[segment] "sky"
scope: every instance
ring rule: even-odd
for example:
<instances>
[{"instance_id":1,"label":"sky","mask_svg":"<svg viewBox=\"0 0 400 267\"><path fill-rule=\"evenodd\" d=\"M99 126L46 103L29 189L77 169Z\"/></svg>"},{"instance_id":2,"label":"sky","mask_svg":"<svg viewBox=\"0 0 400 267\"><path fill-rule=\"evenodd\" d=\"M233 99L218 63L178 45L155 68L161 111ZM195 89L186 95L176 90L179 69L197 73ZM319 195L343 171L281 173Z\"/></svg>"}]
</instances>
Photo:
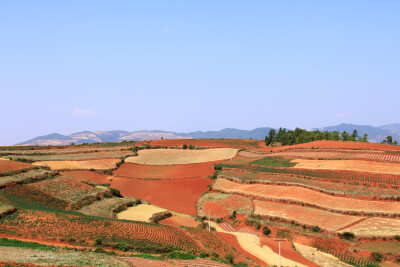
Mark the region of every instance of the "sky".
<instances>
[{"instance_id":1,"label":"sky","mask_svg":"<svg viewBox=\"0 0 400 267\"><path fill-rule=\"evenodd\" d=\"M52 133L69 134L80 131L111 130L161 130L182 132L216 130L227 128L252 129L259 127L313 128L348 123L377 126L400 122L400 15L400 1L344 1L263 1L223 1L156 0L142 1L84 1L72 0L24 1L0 0L0 126L0 145L15 144L38 136Z\"/></svg>"}]
</instances>

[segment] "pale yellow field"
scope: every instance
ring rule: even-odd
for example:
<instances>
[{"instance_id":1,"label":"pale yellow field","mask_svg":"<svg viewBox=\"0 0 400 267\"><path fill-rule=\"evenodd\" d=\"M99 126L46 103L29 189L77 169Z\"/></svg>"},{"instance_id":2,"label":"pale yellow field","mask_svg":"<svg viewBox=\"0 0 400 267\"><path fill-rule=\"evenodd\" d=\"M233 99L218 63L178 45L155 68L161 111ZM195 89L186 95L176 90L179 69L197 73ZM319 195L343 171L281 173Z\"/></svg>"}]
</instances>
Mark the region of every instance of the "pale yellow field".
<instances>
[{"instance_id":1,"label":"pale yellow field","mask_svg":"<svg viewBox=\"0 0 400 267\"><path fill-rule=\"evenodd\" d=\"M333 255L319 251L315 248L296 243L293 243L296 249L296 251L304 257L312 261L321 266L331 266L342 267L353 266L342 262L338 259L339 258L333 256Z\"/></svg>"},{"instance_id":2,"label":"pale yellow field","mask_svg":"<svg viewBox=\"0 0 400 267\"><path fill-rule=\"evenodd\" d=\"M237 149L227 148L218 148L214 149L193 150L185 149L155 149L141 150L138 152L138 156L133 157L129 157L124 161L127 162L151 165L166 165L185 164L189 164L206 162L224 160L229 159L235 157L238 151Z\"/></svg>"},{"instance_id":3,"label":"pale yellow field","mask_svg":"<svg viewBox=\"0 0 400 267\"><path fill-rule=\"evenodd\" d=\"M340 170L348 170L366 172L382 173L391 174L400 174L400 164L396 163L377 162L358 160L313 160L299 159L295 159L290 162L297 163L293 168L319 169Z\"/></svg>"},{"instance_id":4,"label":"pale yellow field","mask_svg":"<svg viewBox=\"0 0 400 267\"><path fill-rule=\"evenodd\" d=\"M376 218L371 218L361 222L357 224L344 229L340 232L346 232L350 231L356 235L373 236L389 236L400 235L400 219L384 218L374 217Z\"/></svg>"},{"instance_id":5,"label":"pale yellow field","mask_svg":"<svg viewBox=\"0 0 400 267\"><path fill-rule=\"evenodd\" d=\"M52 170L71 169L108 169L115 168L116 164L116 163L120 161L120 159L93 159L95 160L91 160L69 161L45 161L35 162L34 165L45 165L49 166Z\"/></svg>"},{"instance_id":6,"label":"pale yellow field","mask_svg":"<svg viewBox=\"0 0 400 267\"><path fill-rule=\"evenodd\" d=\"M129 207L128 209L117 214L117 218L119 219L137 221L150 222L150 218L151 218L153 214L161 212L167 211L166 209L160 208L156 206L145 204L141 204L133 207Z\"/></svg>"}]
</instances>

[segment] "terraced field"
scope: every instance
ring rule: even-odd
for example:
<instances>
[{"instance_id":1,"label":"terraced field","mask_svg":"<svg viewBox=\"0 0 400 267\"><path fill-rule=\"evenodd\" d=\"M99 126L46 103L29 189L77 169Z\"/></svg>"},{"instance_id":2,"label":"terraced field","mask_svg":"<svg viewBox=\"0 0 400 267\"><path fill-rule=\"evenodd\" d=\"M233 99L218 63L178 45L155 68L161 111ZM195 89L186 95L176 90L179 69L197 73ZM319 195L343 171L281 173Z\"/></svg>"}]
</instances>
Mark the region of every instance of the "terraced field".
<instances>
[{"instance_id":1,"label":"terraced field","mask_svg":"<svg viewBox=\"0 0 400 267\"><path fill-rule=\"evenodd\" d=\"M304 207L300 205L291 205L283 203L272 202L268 201L263 201L255 200L254 203L255 209L254 214L257 215L271 217L278 217L284 219L288 221L293 221L310 226L318 226L323 229L331 231L336 231L349 225L362 220L367 219L364 217L347 215L335 213L319 209L312 208L308 207Z\"/></svg>"},{"instance_id":2,"label":"terraced field","mask_svg":"<svg viewBox=\"0 0 400 267\"><path fill-rule=\"evenodd\" d=\"M85 240L93 242L98 237L102 237L109 242L119 242L123 241L136 246L155 245L169 245L186 250L195 251L200 251L205 249L186 232L178 227L166 226L151 224L101 219L60 213L21 209L15 213L4 218L0 219L0 231L13 233L17 233L24 236L29 236L34 235L46 239L66 239Z\"/></svg>"},{"instance_id":3,"label":"terraced field","mask_svg":"<svg viewBox=\"0 0 400 267\"><path fill-rule=\"evenodd\" d=\"M266 185L264 184L244 184L230 181L219 177L213 186L214 190L226 193L236 193L255 197L259 197L270 200L286 201L286 202L290 201L299 203L303 203L335 211L354 212L380 213L391 214L400 214L400 202L381 201L363 200L344 197L339 197L330 195L306 188L294 186Z\"/></svg>"}]
</instances>

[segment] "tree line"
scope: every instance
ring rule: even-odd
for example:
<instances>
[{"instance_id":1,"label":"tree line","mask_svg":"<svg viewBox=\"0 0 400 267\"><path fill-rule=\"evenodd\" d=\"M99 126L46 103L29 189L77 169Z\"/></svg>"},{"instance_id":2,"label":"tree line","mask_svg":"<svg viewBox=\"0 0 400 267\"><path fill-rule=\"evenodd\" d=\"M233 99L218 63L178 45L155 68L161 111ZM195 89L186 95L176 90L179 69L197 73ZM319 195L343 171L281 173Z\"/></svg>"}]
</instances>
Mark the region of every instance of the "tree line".
<instances>
[{"instance_id":1,"label":"tree line","mask_svg":"<svg viewBox=\"0 0 400 267\"><path fill-rule=\"evenodd\" d=\"M271 129L265 139L266 146L271 145L278 143L282 145L291 145L304 143L321 140L332 140L351 141L368 142L368 135L359 136L357 130L354 130L351 134L345 131L341 132L337 131L324 131L322 132L318 130L314 131L310 131L303 129L297 128L294 130L286 130L286 128L279 128L277 133L275 129Z\"/></svg>"}]
</instances>

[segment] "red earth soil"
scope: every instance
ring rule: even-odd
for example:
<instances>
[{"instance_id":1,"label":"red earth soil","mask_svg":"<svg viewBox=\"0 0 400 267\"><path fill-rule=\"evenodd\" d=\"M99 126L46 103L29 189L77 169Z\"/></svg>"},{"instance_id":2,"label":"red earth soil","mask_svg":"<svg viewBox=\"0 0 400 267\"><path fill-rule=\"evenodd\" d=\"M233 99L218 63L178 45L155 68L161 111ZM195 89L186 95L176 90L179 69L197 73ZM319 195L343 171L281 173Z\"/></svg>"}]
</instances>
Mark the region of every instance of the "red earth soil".
<instances>
[{"instance_id":1,"label":"red earth soil","mask_svg":"<svg viewBox=\"0 0 400 267\"><path fill-rule=\"evenodd\" d=\"M169 225L174 226L181 226L192 227L196 227L201 224L200 223L199 221L195 221L193 218L189 218L175 215L172 215L172 217L167 218L160 221L159 220L159 224Z\"/></svg>"},{"instance_id":2,"label":"red earth soil","mask_svg":"<svg viewBox=\"0 0 400 267\"><path fill-rule=\"evenodd\" d=\"M308 143L301 144L289 146L273 147L265 147L264 145L265 150L281 150L299 148L328 148L333 149L337 148L342 149L369 149L389 151L400 151L400 146L389 145L373 143L359 142L349 142L330 140L323 140L319 141L316 141Z\"/></svg>"},{"instance_id":3,"label":"red earth soil","mask_svg":"<svg viewBox=\"0 0 400 267\"><path fill-rule=\"evenodd\" d=\"M203 216L208 214L208 211L210 211L213 218L222 218L230 216L234 210L238 210L238 213L243 213L239 210L247 211L250 214L253 206L252 200L249 198L231 194L233 195L227 195L225 199L213 200L203 200L198 203L202 203L201 210L203 212L199 212L199 216Z\"/></svg>"},{"instance_id":4,"label":"red earth soil","mask_svg":"<svg viewBox=\"0 0 400 267\"><path fill-rule=\"evenodd\" d=\"M238 242L236 236L227 233L217 232L217 235L231 246L240 254L252 260L256 265L264 266L267 264L266 263L253 255L242 248Z\"/></svg>"},{"instance_id":5,"label":"red earth soil","mask_svg":"<svg viewBox=\"0 0 400 267\"><path fill-rule=\"evenodd\" d=\"M315 226L313 225L317 225L323 229L334 231L341 229L365 218L366 217L346 215L313 208L309 207L304 207L300 205L293 205L282 203L266 201L261 201L255 200L254 202L255 210L254 214L264 216L268 216L285 218L288 220L294 220L300 223ZM271 211L275 212L272 214L270 214ZM283 216L285 213L287 217Z\"/></svg>"},{"instance_id":6,"label":"red earth soil","mask_svg":"<svg viewBox=\"0 0 400 267\"><path fill-rule=\"evenodd\" d=\"M67 177L71 177L81 181L90 181L96 184L103 184L108 183L110 182L108 177L110 177L109 175L96 173L97 172L87 171L64 171L66 172L61 172L62 175Z\"/></svg>"},{"instance_id":7,"label":"red earth soil","mask_svg":"<svg viewBox=\"0 0 400 267\"><path fill-rule=\"evenodd\" d=\"M15 171L34 167L34 165L26 163L19 162L10 160L0 160L0 173L3 173L11 171Z\"/></svg>"},{"instance_id":8,"label":"red earth soil","mask_svg":"<svg viewBox=\"0 0 400 267\"><path fill-rule=\"evenodd\" d=\"M176 146L182 146L185 144L189 146L190 144L196 146L208 147L229 148L234 148L253 149L265 147L265 142L259 140L237 139L160 139L156 140L149 141L151 146L163 146L161 147L169 146L167 147Z\"/></svg>"},{"instance_id":9,"label":"red earth soil","mask_svg":"<svg viewBox=\"0 0 400 267\"><path fill-rule=\"evenodd\" d=\"M152 204L172 211L192 215L196 215L196 204L199 197L208 190L207 184L208 186L213 182L209 179L203 178L186 178L174 180L152 180L132 179L116 177L113 177L111 183L111 187L119 189L122 195L138 198L148 201Z\"/></svg>"},{"instance_id":10,"label":"red earth soil","mask_svg":"<svg viewBox=\"0 0 400 267\"><path fill-rule=\"evenodd\" d=\"M356 199L345 197L334 196L306 188L295 186L272 185L262 184L245 184L233 182L228 180L219 178L213 185L214 190L230 193L237 193L252 196L283 200L288 200L306 203L333 210L366 212L399 213L400 211L400 203L389 201L376 201Z\"/></svg>"},{"instance_id":11,"label":"red earth soil","mask_svg":"<svg viewBox=\"0 0 400 267\"><path fill-rule=\"evenodd\" d=\"M302 256L292 248L292 243L288 241L282 241L281 244L281 253L282 257L286 258L310 267L317 267L320 266ZM278 241L274 241L274 239L265 237L262 237L262 243L272 249L275 253L279 254L279 243Z\"/></svg>"},{"instance_id":12,"label":"red earth soil","mask_svg":"<svg viewBox=\"0 0 400 267\"><path fill-rule=\"evenodd\" d=\"M214 164L219 161L214 162L210 162L191 164L169 165L148 165L132 163L125 163L121 165L118 169L114 171L114 175L134 178L166 178L173 179L195 177L205 177L214 174Z\"/></svg>"}]
</instances>

